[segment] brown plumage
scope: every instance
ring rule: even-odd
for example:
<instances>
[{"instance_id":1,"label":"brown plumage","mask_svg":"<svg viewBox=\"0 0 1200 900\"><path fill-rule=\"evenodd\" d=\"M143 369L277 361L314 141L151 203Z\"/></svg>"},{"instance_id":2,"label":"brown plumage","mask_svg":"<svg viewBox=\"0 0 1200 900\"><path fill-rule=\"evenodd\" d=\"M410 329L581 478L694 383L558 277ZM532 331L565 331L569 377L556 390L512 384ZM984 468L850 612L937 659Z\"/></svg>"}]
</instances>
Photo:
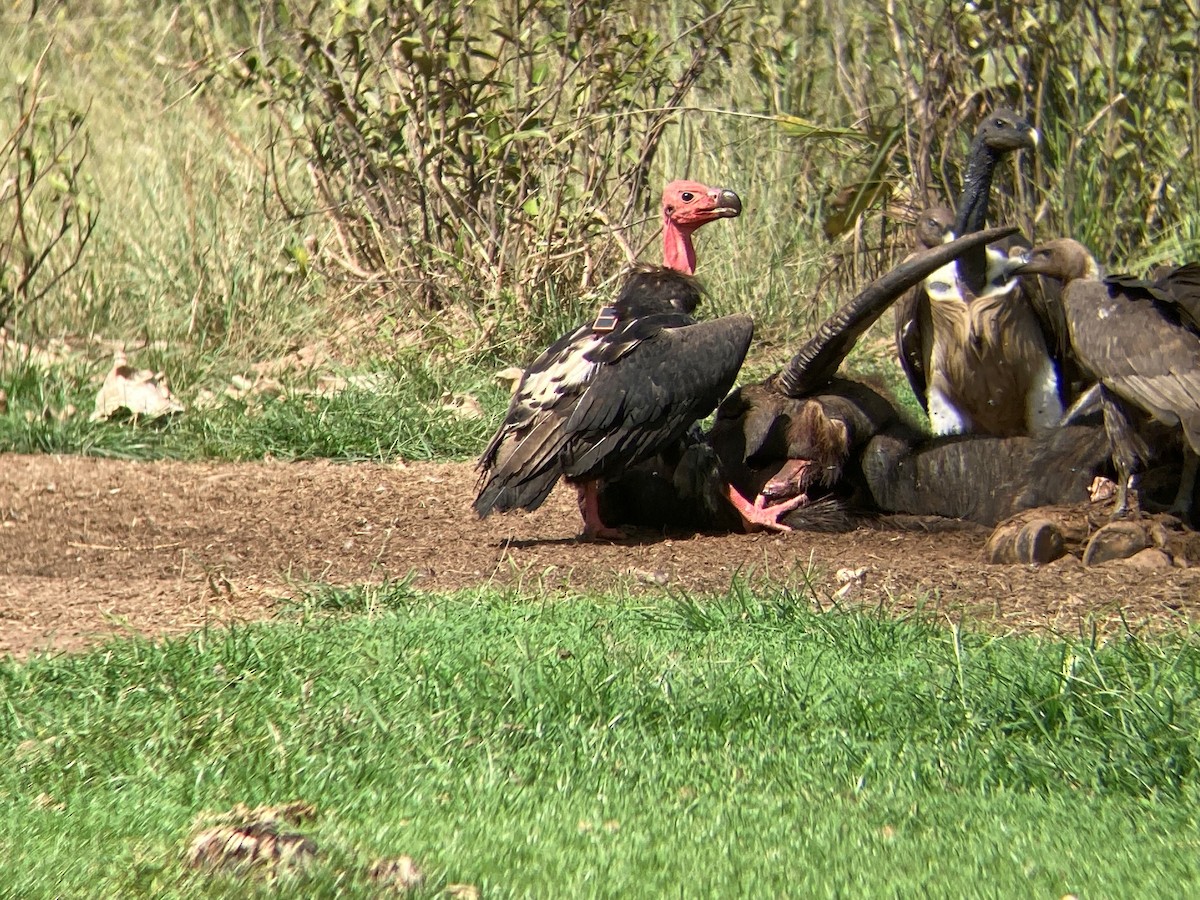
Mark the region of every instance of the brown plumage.
<instances>
[{"instance_id":1,"label":"brown plumage","mask_svg":"<svg viewBox=\"0 0 1200 900\"><path fill-rule=\"evenodd\" d=\"M1063 406L1062 385L1052 324L1041 317L1037 306L1012 274L1007 242L977 248L935 272L896 311L895 329L898 355L914 392L929 415L933 434L981 433L1005 437L1054 426L1062 416ZM973 141L952 233L971 234L986 225L993 172L1001 158L1016 149L1036 147L1036 130L1010 110L997 110L982 123ZM944 218L923 214L916 239L920 244L936 239Z\"/></svg>"},{"instance_id":2,"label":"brown plumage","mask_svg":"<svg viewBox=\"0 0 1200 900\"><path fill-rule=\"evenodd\" d=\"M1130 511L1129 484L1138 477L1153 452L1147 440L1146 416L1177 430L1186 442L1184 473L1174 507L1189 513L1196 468L1196 454L1200 452L1200 336L1196 316L1200 302L1200 272L1193 265L1166 273L1154 282L1122 276L1103 278L1095 259L1080 242L1062 238L1035 247L1028 253L1021 272L1050 275L1063 281L1062 299L1072 346L1081 364L1100 382L1100 403L1118 477L1117 516Z\"/></svg>"}]
</instances>

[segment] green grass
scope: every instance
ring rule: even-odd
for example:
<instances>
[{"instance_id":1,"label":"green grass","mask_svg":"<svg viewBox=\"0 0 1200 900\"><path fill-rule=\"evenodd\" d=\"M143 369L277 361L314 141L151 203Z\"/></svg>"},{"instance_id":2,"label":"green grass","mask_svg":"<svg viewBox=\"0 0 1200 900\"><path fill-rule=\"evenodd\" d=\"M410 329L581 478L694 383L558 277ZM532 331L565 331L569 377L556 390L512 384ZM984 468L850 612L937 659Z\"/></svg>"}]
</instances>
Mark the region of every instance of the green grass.
<instances>
[{"instance_id":1,"label":"green grass","mask_svg":"<svg viewBox=\"0 0 1200 900\"><path fill-rule=\"evenodd\" d=\"M310 871L278 886L279 896L372 896L362 872L376 857L412 854L426 871L431 894L451 883L475 883L486 896L1063 896L1183 896L1198 890L1197 731L1200 727L1200 645L1190 636L1145 640L1126 635L1106 645L992 636L862 613L814 613L806 598L782 592L755 595L740 586L717 598L534 597L480 590L441 598L396 585L347 591L316 589L296 621L206 632L159 644L125 640L85 654L0 666L0 750L11 763L0 772L0 844L8 896L243 896L239 883L187 874L179 861L198 811L303 799L319 808L316 822L303 828L323 851Z\"/></svg>"},{"instance_id":2,"label":"green grass","mask_svg":"<svg viewBox=\"0 0 1200 900\"><path fill-rule=\"evenodd\" d=\"M49 370L28 363L0 371L0 386L9 396L9 415L0 416L0 452L85 454L132 459L259 459L268 455L281 459L329 458L346 460L465 459L477 454L509 402L507 387L475 369L457 368L414 352L375 366L368 375L373 387L352 387L328 396L315 394L304 379L297 379L276 396L220 397L212 408L193 408L169 420L140 422L88 420L105 367L76 364ZM466 394L479 404L480 418L460 416L444 398ZM197 397L194 387L179 392L190 408ZM67 407L75 407L74 415L60 415Z\"/></svg>"}]
</instances>

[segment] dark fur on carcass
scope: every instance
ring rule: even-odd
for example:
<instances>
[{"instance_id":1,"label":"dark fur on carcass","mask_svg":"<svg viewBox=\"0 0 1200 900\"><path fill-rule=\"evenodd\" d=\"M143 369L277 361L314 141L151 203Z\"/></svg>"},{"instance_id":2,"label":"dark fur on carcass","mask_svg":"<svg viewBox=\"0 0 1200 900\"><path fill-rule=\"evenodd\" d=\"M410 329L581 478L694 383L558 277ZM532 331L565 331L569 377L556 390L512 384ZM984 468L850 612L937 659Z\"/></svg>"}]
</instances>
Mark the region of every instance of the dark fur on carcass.
<instances>
[{"instance_id":1,"label":"dark fur on carcass","mask_svg":"<svg viewBox=\"0 0 1200 900\"><path fill-rule=\"evenodd\" d=\"M761 495L776 502L801 493L825 493L842 481L845 467L859 448L873 435L900 422L900 416L892 402L868 384L836 376L811 396L795 398L782 394L769 382L745 386L732 394L719 408L709 439L728 479L747 496Z\"/></svg>"},{"instance_id":2,"label":"dark fur on carcass","mask_svg":"<svg viewBox=\"0 0 1200 900\"><path fill-rule=\"evenodd\" d=\"M855 494L856 504L869 511L959 518L991 526L1020 510L1045 505L1079 503L1088 500L1088 489L1094 478L1109 471L1109 458L1104 428L1093 425L1072 425L1038 435L1001 438L977 435L928 438L918 436L911 429L894 428L870 438L857 460L859 469L850 477L859 489Z\"/></svg>"}]
</instances>

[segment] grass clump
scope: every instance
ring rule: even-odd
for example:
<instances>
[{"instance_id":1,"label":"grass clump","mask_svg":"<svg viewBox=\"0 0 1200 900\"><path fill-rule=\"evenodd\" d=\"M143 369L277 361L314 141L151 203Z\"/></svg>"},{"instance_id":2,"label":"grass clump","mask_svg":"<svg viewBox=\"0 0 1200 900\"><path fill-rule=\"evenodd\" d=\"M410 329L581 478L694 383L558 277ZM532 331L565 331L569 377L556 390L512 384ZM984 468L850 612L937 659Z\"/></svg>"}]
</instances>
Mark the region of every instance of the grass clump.
<instances>
[{"instance_id":1,"label":"grass clump","mask_svg":"<svg viewBox=\"0 0 1200 900\"><path fill-rule=\"evenodd\" d=\"M210 893L215 882L184 872L178 859L197 811L304 799L319 811L306 832L323 852L297 888L315 896L371 896L364 871L375 858L410 853L427 872L426 890L470 882L489 895L658 896L886 894L1151 896L1188 891L1197 879L1196 732L1200 724L1200 647L1192 637L1059 642L997 637L856 613L816 613L802 597L741 590L716 598L535 598L485 589L435 597L399 583L337 600L334 588L315 592L312 609L360 609L358 616L311 612L296 622L212 631L158 644L119 642L87 655L6 664L1 671L0 747L17 762L0 774L0 842L23 897L66 892L187 896Z\"/></svg>"},{"instance_id":2,"label":"grass clump","mask_svg":"<svg viewBox=\"0 0 1200 900\"><path fill-rule=\"evenodd\" d=\"M323 458L372 461L466 459L476 455L508 400L507 387L477 371L457 367L413 351L379 363L370 373L347 373L330 389L300 375L286 384L273 381L271 389L208 397L207 406L195 386L177 389L190 409L172 419L92 421L90 415L103 370L76 357L50 367L29 360L0 371L0 387L10 399L8 415L0 416L0 452L76 453L129 459L202 459L250 460L268 457L289 460Z\"/></svg>"}]
</instances>

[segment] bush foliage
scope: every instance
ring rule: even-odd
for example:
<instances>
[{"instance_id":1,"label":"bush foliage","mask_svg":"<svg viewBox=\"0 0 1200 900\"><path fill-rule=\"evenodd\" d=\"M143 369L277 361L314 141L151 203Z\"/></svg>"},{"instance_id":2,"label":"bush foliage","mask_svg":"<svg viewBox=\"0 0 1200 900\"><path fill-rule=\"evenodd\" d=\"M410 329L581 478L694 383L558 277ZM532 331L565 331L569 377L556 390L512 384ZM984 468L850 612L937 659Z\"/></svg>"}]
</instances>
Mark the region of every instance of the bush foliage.
<instances>
[{"instance_id":1,"label":"bush foliage","mask_svg":"<svg viewBox=\"0 0 1200 900\"><path fill-rule=\"evenodd\" d=\"M523 304L546 287L585 289L614 264L614 226L645 216L650 208L648 182L661 135L712 57L730 8L689 10L678 35L665 35L636 21L630 3L596 4L565 2L473 4L457 0L446 3L281 4L270 26L276 40L264 44L252 79L269 98L284 130L271 148L281 168L300 158L311 177L311 197L329 215L335 239L326 257L352 278L374 282L437 310L464 296L478 301L511 292ZM281 185L280 197L291 211L305 203Z\"/></svg>"},{"instance_id":2,"label":"bush foliage","mask_svg":"<svg viewBox=\"0 0 1200 900\"><path fill-rule=\"evenodd\" d=\"M242 74L268 99L280 128L275 155L303 161L311 179L311 202L329 217L335 237L325 256L344 272L435 308L461 300L478 305L512 293L526 309L543 297L587 288L616 265L622 228L648 216L661 174L653 167L664 131L735 112L759 114L743 139L813 157L822 168L783 166L803 209L821 219L825 236L875 257L858 276L889 265L900 248L887 238L918 209L957 193L966 142L977 120L997 104L1023 109L1048 138L1035 163L1012 169L1011 194L996 210L1040 234L1075 234L1104 257L1150 257L1158 246L1191 253L1200 168L1187 150L1196 136L1199 62L1195 40L1157 26L1161 20L1190 21L1186 0L1155 9L1134 0L1107 6L1060 2L1024 5L940 3L776 6L753 15L691 1L656 15L629 0L604 6L566 1L456 3L374 2L277 6ZM301 209L304 199L280 189L289 209ZM874 227L891 251L879 259Z\"/></svg>"},{"instance_id":3,"label":"bush foliage","mask_svg":"<svg viewBox=\"0 0 1200 900\"><path fill-rule=\"evenodd\" d=\"M4 326L15 312L23 312L36 322L37 306L80 261L99 215L89 191L84 167L90 146L85 126L86 113L44 96L41 59L30 72L11 86L4 101L8 103L8 129L0 127L0 327Z\"/></svg>"},{"instance_id":4,"label":"bush foliage","mask_svg":"<svg viewBox=\"0 0 1200 900\"><path fill-rule=\"evenodd\" d=\"M751 8L713 0L679 0L652 10L636 2L344 0L339 2L207 0L133 8L116 0L90 0L71 9L46 3L0 19L9 73L28 73L48 44L47 85L93 108L88 124L108 132L88 159L51 154L81 184L93 173L107 216L79 268L87 289L60 279L51 292L88 299L78 323L145 319L135 302L154 312L155 338L259 334L290 297L299 308L321 288L330 310L359 295L394 311L452 311L437 326L483 350L514 338L504 322L535 342L557 331L636 255L654 259L655 195L662 181L684 174L736 188L748 202L735 239L708 235L704 275L721 283L718 301L753 312L763 335L807 324L907 250L906 224L922 206L954 198L969 137L984 112L1001 104L1024 110L1046 137L1037 155L1023 153L1000 174L994 218L1014 220L1037 238L1076 235L1114 269L1195 257L1200 246L1200 75L1195 0L946 4L940 0L851 4L774 2ZM117 176L130 149L149 162L156 149L183 156L183 176L149 165L135 179ZM227 144L226 152L203 156L196 138L206 127ZM153 259L145 286L128 280L119 294L110 273L132 273ZM47 224L67 191L33 201ZM12 109L0 116L0 135L17 133ZM146 104L129 104L135 84L145 84ZM255 301L253 317L238 328L237 312ZM313 318L278 315L282 329ZM156 102L164 115L141 128ZM818 294L806 312L796 298ZM191 249L174 269L183 238Z\"/></svg>"}]
</instances>

